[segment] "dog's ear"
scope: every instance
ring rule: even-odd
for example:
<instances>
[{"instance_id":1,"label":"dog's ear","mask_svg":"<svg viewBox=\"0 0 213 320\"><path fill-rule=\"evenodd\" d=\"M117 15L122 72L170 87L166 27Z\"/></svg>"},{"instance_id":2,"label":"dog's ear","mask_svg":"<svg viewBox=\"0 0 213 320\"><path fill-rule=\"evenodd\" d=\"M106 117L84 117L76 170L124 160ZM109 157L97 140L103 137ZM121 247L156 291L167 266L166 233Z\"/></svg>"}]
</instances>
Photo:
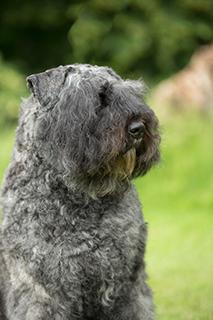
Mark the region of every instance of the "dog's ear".
<instances>
[{"instance_id":1,"label":"dog's ear","mask_svg":"<svg viewBox=\"0 0 213 320\"><path fill-rule=\"evenodd\" d=\"M41 73L31 75L27 77L26 81L29 88L33 94L34 96L39 102L42 106L45 106L57 100L57 98L62 88L68 74L73 69L71 66L67 67L59 66L59 67L52 69L46 71Z\"/></svg>"}]
</instances>

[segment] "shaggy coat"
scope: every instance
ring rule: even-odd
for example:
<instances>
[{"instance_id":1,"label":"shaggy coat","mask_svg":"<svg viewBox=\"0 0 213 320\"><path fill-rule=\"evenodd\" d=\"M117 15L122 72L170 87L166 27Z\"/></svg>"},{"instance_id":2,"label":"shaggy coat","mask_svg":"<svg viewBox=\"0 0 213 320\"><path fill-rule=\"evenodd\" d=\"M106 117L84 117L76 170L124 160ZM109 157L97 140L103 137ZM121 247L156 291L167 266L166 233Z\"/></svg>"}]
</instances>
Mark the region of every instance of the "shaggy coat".
<instances>
[{"instance_id":1,"label":"shaggy coat","mask_svg":"<svg viewBox=\"0 0 213 320\"><path fill-rule=\"evenodd\" d=\"M131 183L132 178L143 175L159 160L159 143L158 122L153 112L143 101L143 84L138 81L124 81L111 68L77 64L75 65L63 66L26 78L32 95L22 103L20 117L12 159L6 175L2 193L3 207L3 221L0 239L0 320L154 320L152 296L146 282L144 255L147 231L136 192ZM139 139L129 134L128 127L134 122L143 124L143 136Z\"/></svg>"}]
</instances>

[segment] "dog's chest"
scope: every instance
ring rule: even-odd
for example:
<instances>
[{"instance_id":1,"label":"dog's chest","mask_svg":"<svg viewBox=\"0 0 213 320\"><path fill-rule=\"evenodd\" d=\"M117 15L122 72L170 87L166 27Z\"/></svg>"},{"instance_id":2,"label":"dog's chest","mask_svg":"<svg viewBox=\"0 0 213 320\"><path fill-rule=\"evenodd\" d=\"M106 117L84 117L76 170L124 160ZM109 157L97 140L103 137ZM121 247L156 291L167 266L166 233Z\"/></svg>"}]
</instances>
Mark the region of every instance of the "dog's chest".
<instances>
[{"instance_id":1,"label":"dog's chest","mask_svg":"<svg viewBox=\"0 0 213 320\"><path fill-rule=\"evenodd\" d=\"M73 227L69 229L69 225L65 228L58 223L47 246L44 243L45 252L42 253L42 258L36 268L33 272L38 273L38 277L42 277L43 284L54 294L60 295L62 291L64 296L68 298L73 290L79 293L79 297L84 296L84 304L90 306L95 302L107 306L113 303L114 299L119 295L119 291L124 289L125 284L129 282L140 254L141 240L141 220L139 224L137 218L112 212L98 219L90 213L89 219L77 217L71 224ZM38 248L40 259L42 247ZM34 251L36 261L36 248Z\"/></svg>"}]
</instances>

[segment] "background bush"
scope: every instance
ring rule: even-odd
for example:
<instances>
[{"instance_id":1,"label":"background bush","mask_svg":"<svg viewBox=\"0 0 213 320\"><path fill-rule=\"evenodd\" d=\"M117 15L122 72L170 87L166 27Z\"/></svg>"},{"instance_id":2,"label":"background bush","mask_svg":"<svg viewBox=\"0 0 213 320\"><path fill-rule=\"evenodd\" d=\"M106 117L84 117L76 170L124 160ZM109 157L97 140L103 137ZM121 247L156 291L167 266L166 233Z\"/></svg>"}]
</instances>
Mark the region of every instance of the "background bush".
<instances>
[{"instance_id":1,"label":"background bush","mask_svg":"<svg viewBox=\"0 0 213 320\"><path fill-rule=\"evenodd\" d=\"M93 0L89 1L47 0L30 1L25 0L9 1L1 1L0 8L0 52L5 60L5 65L1 57L0 62L1 79L0 84L0 124L16 120L20 94L25 94L25 88L24 75L36 72L62 64L78 62L106 65L111 66L124 77L144 77L149 83L153 83L175 72L184 66L193 52L201 45L211 42L213 38L213 0L177 0L171 1L167 0ZM17 67L15 68L8 65L8 61Z\"/></svg>"},{"instance_id":2,"label":"background bush","mask_svg":"<svg viewBox=\"0 0 213 320\"><path fill-rule=\"evenodd\" d=\"M35 1L23 0L11 1L2 1L0 7L1 16L0 23L0 44L1 50L6 59L14 62L27 73L38 71L60 64L79 62L93 63L110 65L119 72L128 77L143 75L153 80L167 76L185 65L193 52L201 45L211 42L213 38L213 0L207 0L116 0L93 0L87 1L77 0L73 1L63 0L39 0Z\"/></svg>"},{"instance_id":3,"label":"background bush","mask_svg":"<svg viewBox=\"0 0 213 320\"><path fill-rule=\"evenodd\" d=\"M15 123L17 120L18 113L20 101L20 96L26 95L25 82L23 74L16 69L15 67L3 62L2 58L0 56L0 127L8 126Z\"/></svg>"}]
</instances>

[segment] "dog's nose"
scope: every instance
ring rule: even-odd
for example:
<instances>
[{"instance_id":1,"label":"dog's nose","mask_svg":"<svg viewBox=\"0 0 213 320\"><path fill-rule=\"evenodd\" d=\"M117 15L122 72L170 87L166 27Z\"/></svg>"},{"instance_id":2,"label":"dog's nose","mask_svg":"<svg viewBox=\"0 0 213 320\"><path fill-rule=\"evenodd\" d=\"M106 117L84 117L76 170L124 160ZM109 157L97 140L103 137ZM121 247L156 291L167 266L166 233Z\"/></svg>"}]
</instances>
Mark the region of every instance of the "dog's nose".
<instances>
[{"instance_id":1,"label":"dog's nose","mask_svg":"<svg viewBox=\"0 0 213 320\"><path fill-rule=\"evenodd\" d=\"M129 125L128 130L128 134L129 132L130 136L136 139L141 139L143 135L145 127L143 123L137 121L133 122Z\"/></svg>"}]
</instances>

